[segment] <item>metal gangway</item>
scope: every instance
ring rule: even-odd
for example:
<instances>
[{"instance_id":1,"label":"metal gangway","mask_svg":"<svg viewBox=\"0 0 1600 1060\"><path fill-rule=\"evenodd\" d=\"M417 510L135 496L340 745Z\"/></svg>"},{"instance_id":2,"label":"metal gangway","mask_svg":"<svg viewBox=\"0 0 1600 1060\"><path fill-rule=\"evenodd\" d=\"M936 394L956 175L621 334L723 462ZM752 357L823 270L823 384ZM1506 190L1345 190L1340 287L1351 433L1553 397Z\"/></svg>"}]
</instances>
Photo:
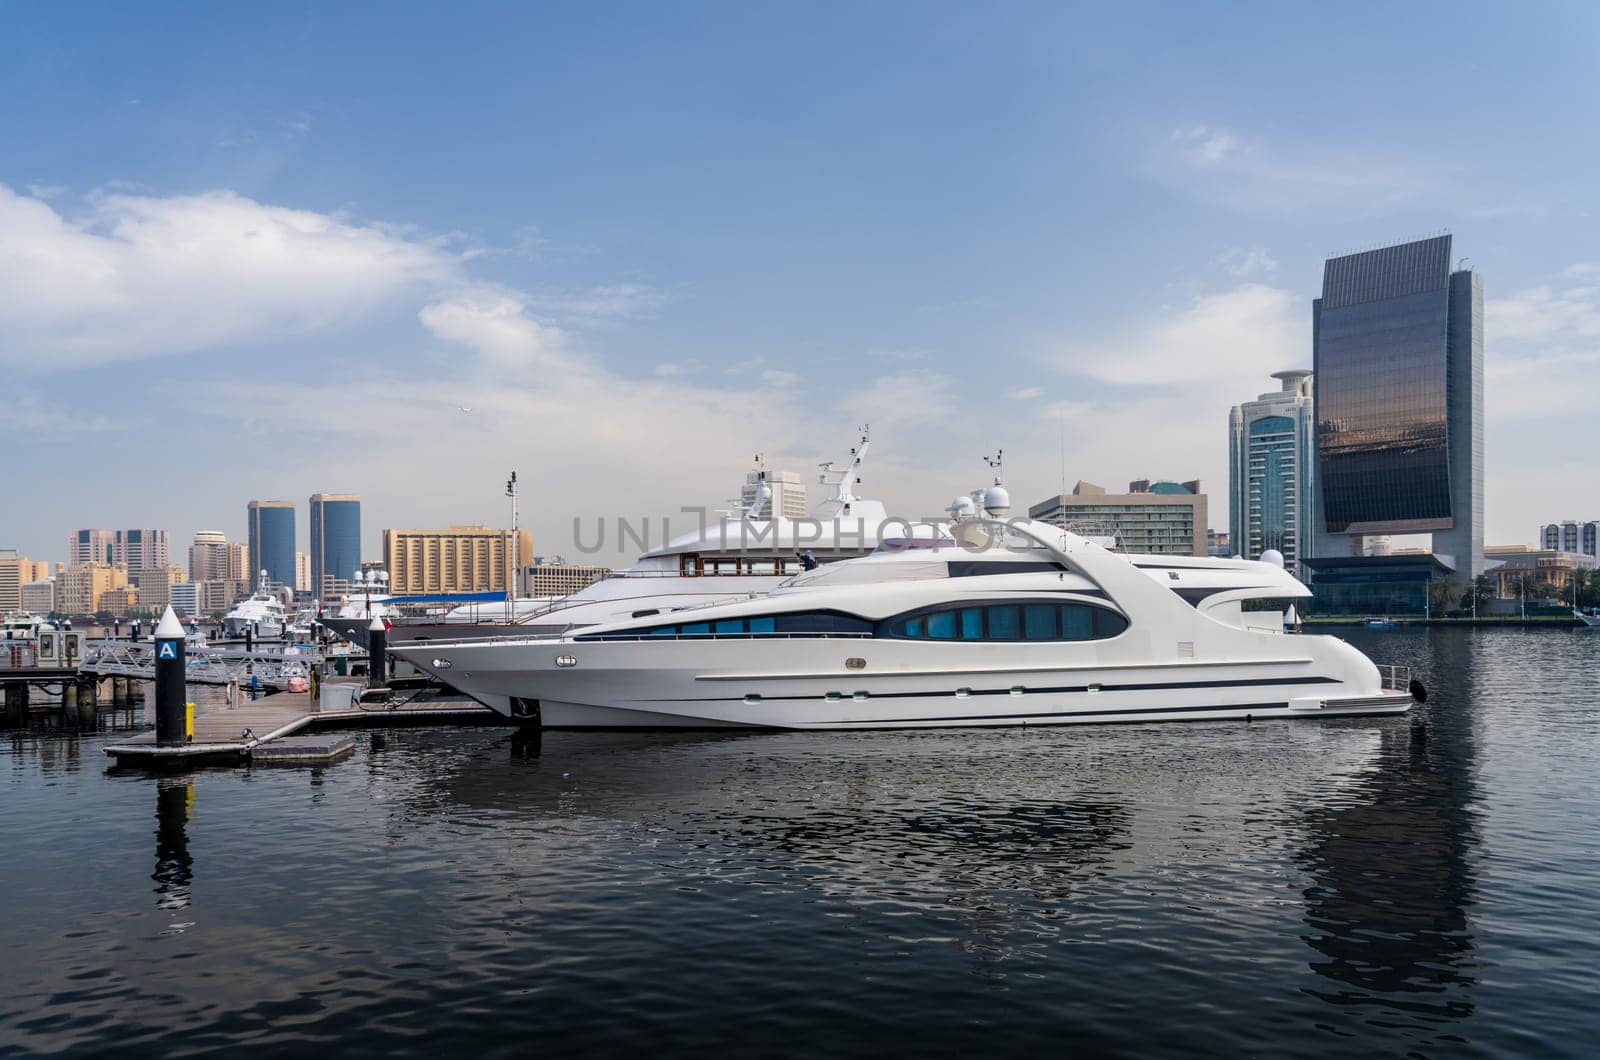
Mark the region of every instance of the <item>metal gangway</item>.
<instances>
[{"instance_id":1,"label":"metal gangway","mask_svg":"<svg viewBox=\"0 0 1600 1060\"><path fill-rule=\"evenodd\" d=\"M285 689L293 677L308 677L312 667L324 662L320 650L307 646L256 648L193 646L186 650L187 682L200 684ZM154 680L155 646L154 641L102 641L87 641L79 672L105 677L123 676L147 680Z\"/></svg>"}]
</instances>

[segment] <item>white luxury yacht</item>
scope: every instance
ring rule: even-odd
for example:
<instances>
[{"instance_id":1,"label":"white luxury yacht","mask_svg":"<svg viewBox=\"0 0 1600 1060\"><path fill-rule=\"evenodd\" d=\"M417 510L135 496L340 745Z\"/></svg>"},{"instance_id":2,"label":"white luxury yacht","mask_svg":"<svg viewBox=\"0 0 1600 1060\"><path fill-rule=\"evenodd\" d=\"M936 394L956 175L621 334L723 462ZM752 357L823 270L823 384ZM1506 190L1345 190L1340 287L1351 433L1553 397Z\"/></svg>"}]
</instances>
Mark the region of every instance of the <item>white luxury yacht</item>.
<instances>
[{"instance_id":1,"label":"white luxury yacht","mask_svg":"<svg viewBox=\"0 0 1600 1060\"><path fill-rule=\"evenodd\" d=\"M52 630L56 627L47 619L29 611L7 613L0 625L0 640L24 640L29 641L37 639L39 632Z\"/></svg>"},{"instance_id":2,"label":"white luxury yacht","mask_svg":"<svg viewBox=\"0 0 1600 1060\"><path fill-rule=\"evenodd\" d=\"M756 518L773 493L764 480L759 480L754 498L744 511L704 520L702 525L641 556L635 563L568 596L544 600L517 600L516 626L497 624L474 627L453 622L397 625L390 633L391 645L409 641L456 639L555 636L580 627L653 616L707 603L743 600L766 593L807 568L871 554L888 517L882 502L856 497L855 489L871 441L865 428L844 469L822 464L821 482L833 488L830 496L813 508L810 518L797 520L774 513L771 519ZM504 604L479 607L476 612L504 618Z\"/></svg>"},{"instance_id":3,"label":"white luxury yacht","mask_svg":"<svg viewBox=\"0 0 1600 1060\"><path fill-rule=\"evenodd\" d=\"M1358 650L1333 637L1285 634L1282 611L1245 611L1246 601L1291 601L1311 593L1277 563L1218 558L1120 555L1060 527L1004 518L1010 502L998 485L983 495L987 516L974 514L968 498L957 498L954 524L879 548L873 555L801 573L763 597L609 622L548 639L415 644L394 653L495 710L553 727L757 727L816 729L1059 724L1080 722L1329 716L1404 712L1422 689L1397 690L1403 678L1393 669L1387 678Z\"/></svg>"},{"instance_id":4,"label":"white luxury yacht","mask_svg":"<svg viewBox=\"0 0 1600 1060\"><path fill-rule=\"evenodd\" d=\"M258 574L258 588L252 595L240 601L223 618L224 635L231 638L245 637L247 630L257 639L276 639L281 636L287 622L286 608L279 596L269 587L268 573L264 570Z\"/></svg>"}]
</instances>

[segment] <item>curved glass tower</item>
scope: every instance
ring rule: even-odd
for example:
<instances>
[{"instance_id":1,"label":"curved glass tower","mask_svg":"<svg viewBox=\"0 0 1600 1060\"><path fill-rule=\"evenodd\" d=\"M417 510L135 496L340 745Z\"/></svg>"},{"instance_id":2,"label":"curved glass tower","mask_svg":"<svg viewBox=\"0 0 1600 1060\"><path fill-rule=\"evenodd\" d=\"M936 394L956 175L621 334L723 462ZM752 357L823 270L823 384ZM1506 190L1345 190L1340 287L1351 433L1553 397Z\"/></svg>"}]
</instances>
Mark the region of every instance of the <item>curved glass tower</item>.
<instances>
[{"instance_id":1,"label":"curved glass tower","mask_svg":"<svg viewBox=\"0 0 1600 1060\"><path fill-rule=\"evenodd\" d=\"M274 585L294 587L295 583L295 508L291 501L251 501L248 505L248 547L250 570L246 572L251 589L256 588L261 571L266 571L269 579Z\"/></svg>"},{"instance_id":2,"label":"curved glass tower","mask_svg":"<svg viewBox=\"0 0 1600 1060\"><path fill-rule=\"evenodd\" d=\"M331 594L333 581L349 582L360 568L361 518L361 499L359 495L320 493L310 496L310 541L311 591L316 598L326 601Z\"/></svg>"}]
</instances>

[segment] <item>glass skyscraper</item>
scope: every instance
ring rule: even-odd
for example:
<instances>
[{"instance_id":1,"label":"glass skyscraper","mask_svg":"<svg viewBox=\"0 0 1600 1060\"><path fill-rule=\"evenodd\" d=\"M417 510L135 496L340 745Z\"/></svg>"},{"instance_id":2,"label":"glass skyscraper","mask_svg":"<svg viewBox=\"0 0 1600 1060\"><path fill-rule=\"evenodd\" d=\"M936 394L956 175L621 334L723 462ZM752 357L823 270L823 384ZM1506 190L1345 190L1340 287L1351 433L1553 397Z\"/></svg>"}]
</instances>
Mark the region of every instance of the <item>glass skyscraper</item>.
<instances>
[{"instance_id":1,"label":"glass skyscraper","mask_svg":"<svg viewBox=\"0 0 1600 1060\"><path fill-rule=\"evenodd\" d=\"M310 496L310 590L317 599L327 600L336 581L349 582L360 568L361 520L361 500L359 495L318 493Z\"/></svg>"},{"instance_id":2,"label":"glass skyscraper","mask_svg":"<svg viewBox=\"0 0 1600 1060\"><path fill-rule=\"evenodd\" d=\"M294 587L295 583L296 522L294 504L286 501L251 501L248 505L248 548L250 569L247 573L251 588L256 589L262 570L274 585Z\"/></svg>"},{"instance_id":3,"label":"glass skyscraper","mask_svg":"<svg viewBox=\"0 0 1600 1060\"><path fill-rule=\"evenodd\" d=\"M1311 525L1314 470L1312 439L1314 422L1311 371L1291 370L1273 373L1281 385L1279 391L1261 394L1258 399L1232 408L1229 419L1230 451L1230 539L1232 551L1248 559L1258 559L1265 550L1274 549L1283 554L1287 570L1298 572Z\"/></svg>"},{"instance_id":4,"label":"glass skyscraper","mask_svg":"<svg viewBox=\"0 0 1600 1060\"><path fill-rule=\"evenodd\" d=\"M1452 236L1441 236L1333 258L1326 261L1322 297L1313 303L1316 476L1313 557L1340 561L1348 577L1366 535L1431 533L1436 564L1465 582L1483 571L1483 297L1480 277L1470 270L1452 270Z\"/></svg>"}]
</instances>

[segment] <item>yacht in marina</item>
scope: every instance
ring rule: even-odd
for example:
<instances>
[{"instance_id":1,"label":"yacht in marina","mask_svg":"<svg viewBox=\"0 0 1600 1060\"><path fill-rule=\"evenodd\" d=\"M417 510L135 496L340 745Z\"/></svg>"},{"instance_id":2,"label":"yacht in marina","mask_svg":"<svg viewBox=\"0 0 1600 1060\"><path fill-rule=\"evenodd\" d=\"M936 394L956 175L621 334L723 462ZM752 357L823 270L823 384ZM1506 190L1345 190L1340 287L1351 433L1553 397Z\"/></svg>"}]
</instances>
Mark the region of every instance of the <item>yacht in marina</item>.
<instances>
[{"instance_id":1,"label":"yacht in marina","mask_svg":"<svg viewBox=\"0 0 1600 1060\"><path fill-rule=\"evenodd\" d=\"M54 630L55 626L47 619L29 611L6 613L0 624L0 640L19 641L29 641L36 640L40 632Z\"/></svg>"},{"instance_id":2,"label":"yacht in marina","mask_svg":"<svg viewBox=\"0 0 1600 1060\"><path fill-rule=\"evenodd\" d=\"M888 517L883 503L855 495L871 440L865 430L842 468L822 464L820 480L832 490L807 519L789 519L774 511L771 518L760 517L773 492L759 477L754 498L743 511L724 513L640 556L632 565L563 598L517 600L515 626L504 624L504 603L462 612L480 616L491 612L498 622L479 624L427 618L410 624L401 619L390 633L390 645L422 640L556 636L578 628L623 620L644 619L707 603L745 600L767 593L803 570L871 554Z\"/></svg>"},{"instance_id":3,"label":"yacht in marina","mask_svg":"<svg viewBox=\"0 0 1600 1060\"><path fill-rule=\"evenodd\" d=\"M1008 517L1009 499L998 484L982 495L983 512L963 496L951 508L954 521L885 543L870 555L803 571L762 596L622 617L543 638L397 645L394 654L505 715L565 728L763 727L785 729L843 729L1360 715L1402 713L1424 692L1397 668L1386 673L1337 637L1285 634L1282 610L1246 610L1247 606L1282 606L1311 593L1278 563L1219 558L1121 555L1066 529Z\"/></svg>"},{"instance_id":4,"label":"yacht in marina","mask_svg":"<svg viewBox=\"0 0 1600 1060\"><path fill-rule=\"evenodd\" d=\"M258 639L277 639L282 635L288 620L284 602L275 591L270 588L267 572L263 569L258 576L258 588L252 595L240 601L223 618L223 632L226 637L237 638L246 636L247 632Z\"/></svg>"}]
</instances>

